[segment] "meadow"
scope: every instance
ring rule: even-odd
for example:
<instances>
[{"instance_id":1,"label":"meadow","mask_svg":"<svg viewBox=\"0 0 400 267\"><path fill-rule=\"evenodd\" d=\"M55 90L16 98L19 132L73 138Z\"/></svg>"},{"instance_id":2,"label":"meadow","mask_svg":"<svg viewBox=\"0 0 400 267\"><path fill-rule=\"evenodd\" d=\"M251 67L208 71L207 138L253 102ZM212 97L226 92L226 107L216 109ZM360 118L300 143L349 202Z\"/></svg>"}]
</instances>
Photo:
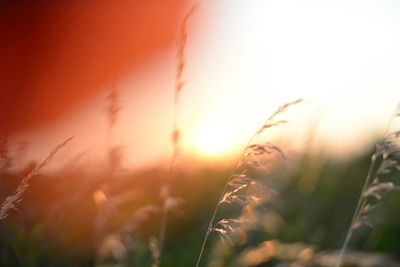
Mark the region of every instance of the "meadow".
<instances>
[{"instance_id":1,"label":"meadow","mask_svg":"<svg viewBox=\"0 0 400 267\"><path fill-rule=\"evenodd\" d=\"M272 127L281 127L288 122L280 119L287 110L302 104L300 99L281 106L274 112L249 141L234 168L205 166L198 162L192 163L195 168L175 164L179 157L172 155L172 161L169 168L156 167L129 173L118 173L118 161L114 150L110 150L108 163L93 176L88 174L84 166L75 166L72 162L61 171L47 175L39 172L57 158L57 152L72 140L67 140L55 148L42 163L33 162L18 172L8 172L9 165L14 164L14 159L8 157L7 141L3 141L2 158L2 186L1 257L1 266L195 266L276 266L398 266L396 259L400 256L397 242L400 236L397 219L399 215L399 196L396 181L398 177L398 132L390 133L376 144L376 148L346 160L338 160L323 153L307 152L293 156L285 148L267 141L256 142L257 138ZM171 143L178 145L175 137Z\"/></svg>"},{"instance_id":2,"label":"meadow","mask_svg":"<svg viewBox=\"0 0 400 267\"><path fill-rule=\"evenodd\" d=\"M385 134L370 144L368 149L354 153L350 157L340 158L312 146L314 136L312 128L301 149L291 147L290 139L295 139L287 129L297 117L287 116L306 103L307 99L289 99L267 115L237 154L230 157L238 159L230 164L215 163L212 158L185 158L181 154L185 132L181 125L182 94L186 89L186 47L189 33L188 22L198 7L194 6L186 13L180 26L175 57L175 85L173 89L171 131L162 134L170 139L171 153L164 163L131 170L120 167L125 158L119 146L107 139L107 156L94 170L74 160L67 162L55 171L45 170L60 159L60 152L81 137L68 135L43 158L21 166L19 155L26 153L29 147L24 146L16 153L11 134L3 134L0 144L0 266L59 267L127 267L131 266L168 267L204 266L213 267L260 267L264 266L289 267L380 267L400 266L400 225L398 221L400 214L399 174L400 170L400 107L396 107ZM123 108L120 104L121 96L115 83L111 82L103 106L103 117L110 137L115 131Z\"/></svg>"},{"instance_id":3,"label":"meadow","mask_svg":"<svg viewBox=\"0 0 400 267\"><path fill-rule=\"evenodd\" d=\"M155 266L150 243L158 239L163 215L162 208L168 198L177 203L169 212L163 249L160 259L160 266L194 266L212 212L231 170L225 169L206 168L195 171L178 169L169 182L169 195L161 195L169 171L156 168L109 179L107 183L107 199L95 194L105 177L86 177L81 169L70 166L67 171L49 176L39 175L32 180L23 200L18 207L18 212L12 212L1 224L1 266ZM246 230L233 246L228 242L220 241L216 234L206 246L202 266L334 266L338 257L338 251L341 247L370 164L370 153L365 153L346 162L338 162L320 155L305 154L299 159L298 166L290 172L276 194L257 211L257 224ZM400 229L398 224L399 208L399 194L394 192L384 197L382 206L370 216L374 223L373 229L365 228L354 239L345 261L352 262L342 266L397 266L395 259L399 257L399 245ZM3 200L17 185L20 177L29 172L35 167L34 162L20 173L10 174L2 173L2 196ZM233 263L253 250L256 254L245 264ZM228 210L222 215L231 214L236 211ZM282 178L276 174L264 178L269 179L274 176Z\"/></svg>"}]
</instances>

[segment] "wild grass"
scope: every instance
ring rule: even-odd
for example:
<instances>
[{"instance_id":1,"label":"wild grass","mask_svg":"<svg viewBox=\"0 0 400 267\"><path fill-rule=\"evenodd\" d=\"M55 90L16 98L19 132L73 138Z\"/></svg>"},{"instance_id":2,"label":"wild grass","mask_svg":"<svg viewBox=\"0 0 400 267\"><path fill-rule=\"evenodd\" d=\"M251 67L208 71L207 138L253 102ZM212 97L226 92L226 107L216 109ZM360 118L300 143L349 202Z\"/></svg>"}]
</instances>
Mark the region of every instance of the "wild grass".
<instances>
[{"instance_id":1,"label":"wild grass","mask_svg":"<svg viewBox=\"0 0 400 267\"><path fill-rule=\"evenodd\" d=\"M161 216L159 236L158 242L152 244L158 244L157 253L152 253L153 257L153 262L152 267L158 267L161 262L161 257L163 252L168 221L168 217L170 212L177 209L183 204L184 200L178 197L174 197L171 193L169 181L172 177L177 160L180 154L180 142L181 138L180 119L179 108L180 110L180 95L186 83L183 76L185 68L185 53L188 36L188 22L198 8L198 5L193 5L185 15L181 23L177 45L175 72L175 83L173 105L172 130L171 139L172 149L172 153L169 165L169 172L167 176L167 180L160 190L160 196L162 201L161 210Z\"/></svg>"},{"instance_id":2,"label":"wild grass","mask_svg":"<svg viewBox=\"0 0 400 267\"><path fill-rule=\"evenodd\" d=\"M185 64L185 52L188 35L188 22L198 7L194 4L185 15L181 24L177 44L175 78L173 105L172 132L171 136L172 152L169 164L168 171L162 186L160 188L158 196L160 200L158 204L146 204L136 209L131 216L124 221L123 226L112 235L114 244L118 240L125 247L129 247L126 241L126 237L133 237L135 231L139 231L139 226L145 221L152 220L155 215L160 215L158 235L152 235L148 240L148 249L150 250L151 262L151 267L158 267L161 263L161 258L163 253L169 215L180 208L183 203L183 199L172 194L170 187L170 181L172 177L177 160L180 154L180 146L181 132L179 118L180 95L185 85L184 77ZM114 82L107 96L106 114L108 125L108 131L111 132L117 121L120 110L119 101L119 95ZM107 222L112 216L111 212L117 208L114 203L118 196L112 198L104 196L102 203L99 205L99 216L98 221L102 223L97 228L100 233L106 226ZM111 178L114 174L115 162L111 156L110 159L111 169L109 175ZM99 188L97 194L104 194ZM123 258L119 260L123 263ZM111 133L108 137L111 138ZM99 250L104 252L104 249Z\"/></svg>"},{"instance_id":3,"label":"wild grass","mask_svg":"<svg viewBox=\"0 0 400 267\"><path fill-rule=\"evenodd\" d=\"M336 267L340 267L351 240L354 234L359 228L364 227L374 228L373 222L371 222L369 218L371 213L382 205L381 201L384 196L390 192L396 191L400 191L400 186L396 179L388 179L388 175L393 174L397 177L400 170L400 129L396 128L390 132L389 130L394 122L400 118L400 103L395 111L393 116L388 124L387 131L389 131L383 139L376 144L376 149L371 158L371 162L368 173L366 178L352 219L343 244Z\"/></svg>"},{"instance_id":4,"label":"wild grass","mask_svg":"<svg viewBox=\"0 0 400 267\"><path fill-rule=\"evenodd\" d=\"M181 150L182 129L180 123L180 103L181 93L185 88L186 82L184 76L187 61L185 57L188 35L188 23L198 8L195 4L184 17L179 30L177 45L173 99L173 111L171 141L172 151L167 172L161 174L158 183L152 184L153 180L147 182L152 191L146 197L140 184L131 187L127 180L138 179L132 175L121 183L124 190L117 191L111 187L120 181L114 179L122 157L120 147L114 144L113 135L121 111L120 96L114 79L107 94L105 110L108 134L107 138L108 144L107 150L108 164L102 179L95 180L97 184L81 194L91 193L97 209L93 216L88 217L96 235L95 239L94 266L145 266L158 267L165 264L167 236L172 213L180 209L192 193L187 191L187 198L177 197L172 184ZM277 196L275 190L260 181L258 175L266 165L265 159L277 158L287 160L287 153L279 146L269 141L257 141L259 137L272 128L283 126L289 121L281 118L287 110L303 101L299 99L278 107L255 132L249 139L235 166L228 176L216 204L212 207L211 218L207 223L207 228L197 255L197 238L193 238L192 248L179 244L183 252L189 255L186 264L196 261L195 266L198 267L203 263L207 248L214 233L220 243L229 248L238 244L243 245L247 233L254 229L262 218L257 209ZM400 170L400 130L390 131L383 140L376 145L376 150L371 159L371 165L349 228L336 266L340 267L353 237L356 231L362 227L373 227L373 223L369 219L372 212L380 207L382 199L390 192L400 190L400 185L387 176ZM310 244L294 243L287 244L276 240L264 240L256 246L247 247L232 260L230 266L256 266L261 265L276 257L297 263L290 266L308 266L314 256L314 263L321 265L326 255L316 255ZM22 179L17 188L0 206L0 221L6 218L12 210L17 210L33 177L52 162L57 153L73 139L69 138L54 148L49 155ZM0 174L11 165L11 159L8 150L8 135L0 140ZM201 224L202 214L198 215L197 209L186 211L198 221L186 223L191 227ZM190 183L179 177L178 186L190 185L181 190L194 190ZM202 194L208 193L215 184L202 187ZM400 107L395 112L394 118L400 118ZM109 261L110 251L117 263ZM185 234L178 229L179 237ZM76 209L75 205L71 214L75 215ZM221 253L217 248L213 253ZM201 201L206 202L203 195ZM72 197L67 192L66 197Z\"/></svg>"},{"instance_id":5,"label":"wild grass","mask_svg":"<svg viewBox=\"0 0 400 267\"><path fill-rule=\"evenodd\" d=\"M24 176L16 189L12 194L7 197L0 207L0 221L4 219L8 216L9 212L13 210L18 212L18 205L23 199L23 195L28 188L30 180L35 176L40 173L40 171L51 163L58 152L68 144L74 137L70 137L52 149L52 150L43 161L39 163L36 167L25 176Z\"/></svg>"},{"instance_id":6,"label":"wild grass","mask_svg":"<svg viewBox=\"0 0 400 267\"><path fill-rule=\"evenodd\" d=\"M171 140L173 149L173 151L170 164L170 168L173 168L176 160L180 153L180 141L181 137L180 120L180 98L181 92L185 86L186 82L183 76L186 64L185 55L186 46L188 37L188 23L190 19L199 7L197 5L193 5L189 10L184 17L180 28L179 35L177 43L176 62L175 69L175 83L173 105L172 130Z\"/></svg>"},{"instance_id":7,"label":"wild grass","mask_svg":"<svg viewBox=\"0 0 400 267\"><path fill-rule=\"evenodd\" d=\"M200 265L207 242L211 233L215 232L226 242L233 245L233 235L241 229L248 227L254 222L250 217L245 216L247 210L255 208L258 204L262 203L264 199L270 195L272 190L261 183L251 176L250 168L257 168L260 166L259 157L276 153L285 159L283 151L277 146L269 142L259 144L252 141L259 135L270 128L286 123L286 120L282 120L277 118L280 114L285 112L288 108L301 102L303 100L299 99L288 103L281 106L274 112L267 119L249 140L242 153L235 168L232 172L227 181L215 208L209 223L195 266L199 267ZM216 221L217 216L220 206L227 205L236 204L241 207L241 212L239 216L235 218L226 218Z\"/></svg>"}]
</instances>

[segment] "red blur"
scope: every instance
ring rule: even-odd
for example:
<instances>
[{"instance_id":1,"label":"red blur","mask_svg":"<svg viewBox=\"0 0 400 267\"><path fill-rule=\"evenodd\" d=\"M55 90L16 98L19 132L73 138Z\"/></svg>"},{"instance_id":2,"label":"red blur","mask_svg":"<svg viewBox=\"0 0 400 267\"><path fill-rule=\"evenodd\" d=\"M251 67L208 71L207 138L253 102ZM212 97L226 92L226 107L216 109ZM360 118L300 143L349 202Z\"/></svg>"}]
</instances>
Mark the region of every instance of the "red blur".
<instances>
[{"instance_id":1,"label":"red blur","mask_svg":"<svg viewBox=\"0 0 400 267\"><path fill-rule=\"evenodd\" d=\"M2 130L13 131L39 126L62 115L76 105L88 100L100 88L115 76L127 69L136 68L145 61L162 50L172 45L175 39L181 13L184 6L184 0L115 0L111 1L101 0L72 1L68 0L46 1L34 0L10 1L0 2L0 119Z\"/></svg>"}]
</instances>

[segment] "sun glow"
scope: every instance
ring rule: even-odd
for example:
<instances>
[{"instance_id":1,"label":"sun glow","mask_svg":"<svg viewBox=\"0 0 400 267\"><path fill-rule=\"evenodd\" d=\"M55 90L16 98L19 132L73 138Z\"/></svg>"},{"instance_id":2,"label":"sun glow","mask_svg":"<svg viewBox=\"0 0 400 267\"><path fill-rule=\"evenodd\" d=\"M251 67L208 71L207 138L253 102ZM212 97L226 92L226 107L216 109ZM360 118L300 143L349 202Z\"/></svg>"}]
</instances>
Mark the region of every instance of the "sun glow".
<instances>
[{"instance_id":1,"label":"sun glow","mask_svg":"<svg viewBox=\"0 0 400 267\"><path fill-rule=\"evenodd\" d=\"M238 139L235 133L235 128L233 122L229 120L223 119L216 119L212 120L210 119L199 124L196 128L193 134L193 146L195 151L202 155L207 156L220 156L237 147L238 143Z\"/></svg>"},{"instance_id":2,"label":"sun glow","mask_svg":"<svg viewBox=\"0 0 400 267\"><path fill-rule=\"evenodd\" d=\"M187 70L187 80L191 82L187 89L192 98L186 107L196 106L196 112L219 114L223 112L229 116L237 111L233 133L224 129L225 125L208 124L195 133L195 149L204 154L226 154L229 143L235 148L252 133L244 134L260 121L260 115L268 114L276 107L288 101L302 97L310 108L316 110L309 119L314 120L315 144L327 148L335 153L347 154L351 150L355 151L373 140L377 129L385 127L386 123L398 101L400 80L396 74L400 69L399 34L400 25L399 4L394 8L393 1L379 1L343 0L322 2L318 1L273 0L252 2L234 1L213 1L207 18L209 30L206 35L198 37L198 50L188 50L188 62L193 66ZM299 122L306 116L300 112L290 119L290 124ZM206 116L214 121L213 116Z\"/></svg>"}]
</instances>

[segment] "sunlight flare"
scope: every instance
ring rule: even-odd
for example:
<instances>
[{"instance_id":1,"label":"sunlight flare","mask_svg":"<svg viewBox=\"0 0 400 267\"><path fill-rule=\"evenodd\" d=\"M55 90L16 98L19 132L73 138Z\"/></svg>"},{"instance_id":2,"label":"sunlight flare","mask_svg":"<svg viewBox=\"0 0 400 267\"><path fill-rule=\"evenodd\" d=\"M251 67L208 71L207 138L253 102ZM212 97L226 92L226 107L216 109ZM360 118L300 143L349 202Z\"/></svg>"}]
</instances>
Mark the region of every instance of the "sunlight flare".
<instances>
[{"instance_id":1,"label":"sunlight flare","mask_svg":"<svg viewBox=\"0 0 400 267\"><path fill-rule=\"evenodd\" d=\"M195 151L205 156L216 156L221 155L227 152L233 148L237 146L238 139L235 132L234 122L225 118L213 119L210 118L199 124L193 134L193 144Z\"/></svg>"}]
</instances>

